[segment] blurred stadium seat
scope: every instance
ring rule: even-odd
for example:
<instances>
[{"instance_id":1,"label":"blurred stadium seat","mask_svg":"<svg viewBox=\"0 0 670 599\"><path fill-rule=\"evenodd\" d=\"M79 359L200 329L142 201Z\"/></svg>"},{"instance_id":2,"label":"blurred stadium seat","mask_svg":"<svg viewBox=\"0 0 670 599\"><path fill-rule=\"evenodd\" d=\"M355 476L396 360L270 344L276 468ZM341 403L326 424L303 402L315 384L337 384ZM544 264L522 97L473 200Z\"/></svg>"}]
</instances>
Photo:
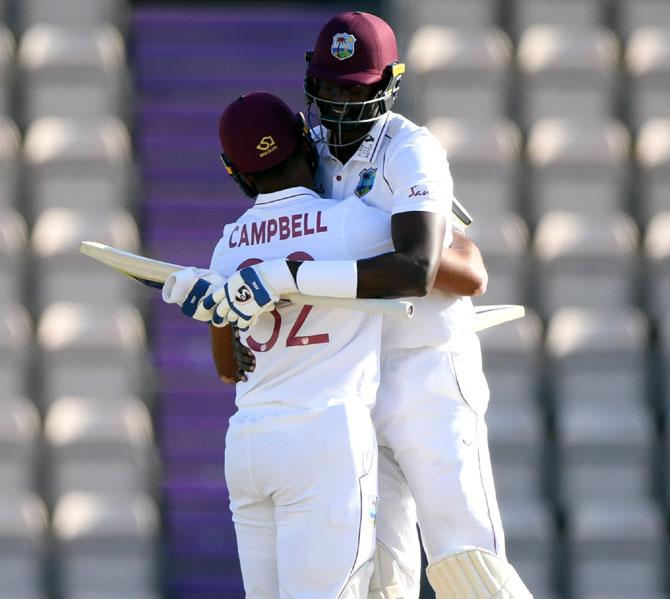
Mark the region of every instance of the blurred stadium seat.
<instances>
[{"instance_id":1,"label":"blurred stadium seat","mask_svg":"<svg viewBox=\"0 0 670 599\"><path fill-rule=\"evenodd\" d=\"M4 494L0 494L0 596L5 597L27 598L39 597L45 570L48 545L48 518L45 503L34 494Z\"/></svg>"},{"instance_id":2,"label":"blurred stadium seat","mask_svg":"<svg viewBox=\"0 0 670 599\"><path fill-rule=\"evenodd\" d=\"M509 77L511 71L512 49L510 38L500 29L469 30L431 25L424 25L413 34L408 51L408 67L415 75L416 84L421 90L417 110L422 122L437 117L483 119L496 119L504 117L507 109Z\"/></svg>"},{"instance_id":3,"label":"blurred stadium seat","mask_svg":"<svg viewBox=\"0 0 670 599\"><path fill-rule=\"evenodd\" d=\"M529 308L525 318L505 324L505 326L490 328L480 333L484 365L491 390L491 399L490 410L498 410L497 404L500 403L500 410L504 412L507 401L523 403L531 412L538 403L539 385L542 374L542 323L536 314Z\"/></svg>"},{"instance_id":4,"label":"blurred stadium seat","mask_svg":"<svg viewBox=\"0 0 670 599\"><path fill-rule=\"evenodd\" d=\"M110 115L99 119L46 118L35 121L27 130L24 148L24 159L29 178L27 182L31 196L31 211L36 214L49 208L68 208L92 215L102 210L130 207L134 192L135 176L132 164L132 150L129 132L124 124Z\"/></svg>"},{"instance_id":5,"label":"blurred stadium seat","mask_svg":"<svg viewBox=\"0 0 670 599\"><path fill-rule=\"evenodd\" d=\"M159 521L155 503L146 496L133 494L123 498L73 492L62 497L56 504L53 516L52 533L58 546L62 583L65 592L69 595L104 592L123 592L124 596L131 597L135 593L141 596L155 588L157 574L155 556L157 548Z\"/></svg>"},{"instance_id":6,"label":"blurred stadium seat","mask_svg":"<svg viewBox=\"0 0 670 599\"><path fill-rule=\"evenodd\" d=\"M0 398L27 397L33 346L33 337L32 322L28 312L23 305L16 303L1 303L0 308Z\"/></svg>"},{"instance_id":7,"label":"blurred stadium seat","mask_svg":"<svg viewBox=\"0 0 670 599\"><path fill-rule=\"evenodd\" d=\"M537 122L531 129L528 137L527 152L530 169L529 175L530 199L528 218L534 222L547 212L554 210L566 210L599 215L605 215L613 211L624 210L629 172L628 164L630 145L630 135L622 123L610 120L546 119Z\"/></svg>"},{"instance_id":8,"label":"blurred stadium seat","mask_svg":"<svg viewBox=\"0 0 670 599\"><path fill-rule=\"evenodd\" d=\"M572 532L571 543L574 597L591 597L598 594L607 597L651 597L662 592L666 560L664 552L664 529L662 515L656 506L650 503L612 505L596 503L577 506L572 510L570 520Z\"/></svg>"},{"instance_id":9,"label":"blurred stadium seat","mask_svg":"<svg viewBox=\"0 0 670 599\"><path fill-rule=\"evenodd\" d=\"M582 397L572 396L556 404L558 426L558 445L561 463L561 497L569 506L584 502L616 503L628 505L645 502L651 497L654 483L653 456L655 433L650 414L646 404L614 398L610 401L590 402Z\"/></svg>"},{"instance_id":10,"label":"blurred stadium seat","mask_svg":"<svg viewBox=\"0 0 670 599\"><path fill-rule=\"evenodd\" d=\"M23 122L28 123L40 118L52 116L62 117L91 118L113 115L124 117L129 109L128 75L125 61L124 42L118 30L108 26L92 29L84 29L51 25L41 23L31 26L23 35L19 44L18 61L21 76L21 89L22 99L20 113Z\"/></svg>"},{"instance_id":11,"label":"blurred stadium seat","mask_svg":"<svg viewBox=\"0 0 670 599\"><path fill-rule=\"evenodd\" d=\"M41 430L39 414L33 402L25 398L13 397L0 397L0 409L3 416L0 420L0 481L2 481L2 492L6 494L24 495L35 491L38 486L38 473L37 469L40 446L40 438Z\"/></svg>"},{"instance_id":12,"label":"blurred stadium seat","mask_svg":"<svg viewBox=\"0 0 670 599\"><path fill-rule=\"evenodd\" d=\"M34 225L31 243L35 261L35 276L37 281L34 300L41 309L53 302L67 301L76 302L96 302L100 305L111 305L125 301L139 300L142 288L130 278L121 277L118 273L79 253L79 243L84 240L98 241L129 251L137 251L139 246L139 235L136 221L124 210L79 211L71 209L51 208L40 213Z\"/></svg>"},{"instance_id":13,"label":"blurred stadium seat","mask_svg":"<svg viewBox=\"0 0 670 599\"><path fill-rule=\"evenodd\" d=\"M43 23L83 28L89 28L100 25L112 24L118 26L123 26L126 22L130 11L129 0L69 0L65 2L55 3L51 0L21 0L17 13L18 27L22 31L34 24Z\"/></svg>"},{"instance_id":14,"label":"blurred stadium seat","mask_svg":"<svg viewBox=\"0 0 670 599\"><path fill-rule=\"evenodd\" d=\"M586 29L597 26L602 23L605 15L603 0L564 0L560 2L553 0L512 0L512 28L515 33L519 34L529 27L537 25L555 25L569 28L573 30Z\"/></svg>"},{"instance_id":15,"label":"blurred stadium seat","mask_svg":"<svg viewBox=\"0 0 670 599\"><path fill-rule=\"evenodd\" d=\"M541 495L541 472L543 465L544 422L539 408L522 397L517 399L502 396L494 398L489 408L487 421L489 432L489 441L494 471L496 478L496 492L501 500L516 501L522 502L528 500L537 501Z\"/></svg>"},{"instance_id":16,"label":"blurred stadium seat","mask_svg":"<svg viewBox=\"0 0 670 599\"><path fill-rule=\"evenodd\" d=\"M478 119L463 120L440 117L429 121L426 126L435 135L446 150L450 171L454 180L454 193L467 206L470 213L476 221L480 219L495 219L504 213L518 211L518 200L522 138L519 130L513 122L506 120L485 121Z\"/></svg>"},{"instance_id":17,"label":"blurred stadium seat","mask_svg":"<svg viewBox=\"0 0 670 599\"><path fill-rule=\"evenodd\" d=\"M537 264L536 282L538 307L543 314L551 314L563 307L615 308L635 304L637 287L635 275L638 269L637 247L639 242L637 227L630 217L622 213L606 212L599 216L565 212L550 212L541 219L537 228L534 247Z\"/></svg>"},{"instance_id":18,"label":"blurred stadium seat","mask_svg":"<svg viewBox=\"0 0 670 599\"><path fill-rule=\"evenodd\" d=\"M554 572L554 554L555 532L553 515L545 503L535 498L517 498L510 502L500 496L501 515L505 532L506 550L508 558L515 567L536 599L554 597L552 591ZM501 474L496 473L495 474L499 479Z\"/></svg>"},{"instance_id":19,"label":"blurred stadium seat","mask_svg":"<svg viewBox=\"0 0 670 599\"><path fill-rule=\"evenodd\" d=\"M625 497L649 495L653 481L649 480L649 462L645 463L639 473L632 470L641 463L641 456L653 443L654 426L644 411L648 404L649 383L648 376L648 323L643 313L633 308L615 310L566 308L556 313L549 322L546 345L549 362L544 377L551 377L553 414L558 423L557 442L560 450L551 484L557 500L578 502L580 492L597 496L600 486L617 487L626 476L639 484L631 486ZM631 426L628 436L622 436L622 446L634 448L631 456L618 462L608 457L620 456L625 449L609 452L607 443L616 444L616 429L621 423L615 415L610 418L611 429L607 427L609 412L631 413ZM648 437L639 437L646 431Z\"/></svg>"},{"instance_id":20,"label":"blurred stadium seat","mask_svg":"<svg viewBox=\"0 0 670 599\"><path fill-rule=\"evenodd\" d=\"M615 2L618 15L619 28L624 38L626 38L636 29L642 27L670 27L670 5L664 0L616 0Z\"/></svg>"},{"instance_id":21,"label":"blurred stadium seat","mask_svg":"<svg viewBox=\"0 0 670 599\"><path fill-rule=\"evenodd\" d=\"M23 290L27 271L26 266L28 255L27 227L22 215L13 209L5 207L0 207L0 302L21 302L23 298Z\"/></svg>"},{"instance_id":22,"label":"blurred stadium seat","mask_svg":"<svg viewBox=\"0 0 670 599\"><path fill-rule=\"evenodd\" d=\"M139 399L112 397L103 398L89 397L64 397L55 400L48 409L45 422L45 437L50 480L49 495L53 500L69 492L75 491L113 496L126 496L140 491L150 496L156 489L156 457L153 452L154 446L153 430L149 413L145 404Z\"/></svg>"},{"instance_id":23,"label":"blurred stadium seat","mask_svg":"<svg viewBox=\"0 0 670 599\"><path fill-rule=\"evenodd\" d=\"M523 121L526 125L531 125L544 118L570 118L584 120L602 120L612 114L616 99L616 90L619 80L618 61L620 48L617 39L611 31L602 28L582 29L563 26L536 25L523 31L519 41L517 56L517 63L521 73L520 107ZM569 13L569 8L559 5L563 13ZM569 3L580 4L579 0Z\"/></svg>"},{"instance_id":24,"label":"blurred stadium seat","mask_svg":"<svg viewBox=\"0 0 670 599\"><path fill-rule=\"evenodd\" d=\"M0 0L0 23L8 23L12 6L12 0Z\"/></svg>"},{"instance_id":25,"label":"blurred stadium seat","mask_svg":"<svg viewBox=\"0 0 670 599\"><path fill-rule=\"evenodd\" d=\"M639 128L644 122L654 118L670 118L670 87L667 82L670 69L670 24L665 27L643 27L632 32L626 46L624 58L628 76L630 80L628 87L628 108L633 129Z\"/></svg>"},{"instance_id":26,"label":"blurred stadium seat","mask_svg":"<svg viewBox=\"0 0 670 599\"><path fill-rule=\"evenodd\" d=\"M37 336L40 352L40 363L44 387L43 394L47 404L58 398L67 396L105 398L143 397L147 393L149 384L146 350L145 328L140 314L134 306L127 304L108 306L101 317L100 307L95 304L54 303L45 309L38 325Z\"/></svg>"},{"instance_id":27,"label":"blurred stadium seat","mask_svg":"<svg viewBox=\"0 0 670 599\"><path fill-rule=\"evenodd\" d=\"M493 26L497 19L498 7L496 3L489 0L420 0L415 3L414 12L414 22L420 25L427 23L452 27L461 29L466 28L478 29Z\"/></svg>"},{"instance_id":28,"label":"blurred stadium seat","mask_svg":"<svg viewBox=\"0 0 670 599\"><path fill-rule=\"evenodd\" d=\"M648 226L644 241L644 251L646 262L645 272L646 276L646 286L648 302L648 309L653 316L660 318L670 310L670 211L663 211L655 214Z\"/></svg>"},{"instance_id":29,"label":"blurred stadium seat","mask_svg":"<svg viewBox=\"0 0 670 599\"><path fill-rule=\"evenodd\" d=\"M14 35L8 27L0 22L0 114L12 114L14 109L15 75L15 65L16 43Z\"/></svg>"},{"instance_id":30,"label":"blurred stadium seat","mask_svg":"<svg viewBox=\"0 0 670 599\"><path fill-rule=\"evenodd\" d=\"M0 114L0 209L3 207L18 207L17 195L18 195L20 180L20 146L21 144L20 135L17 127L11 119L4 115Z\"/></svg>"},{"instance_id":31,"label":"blurred stadium seat","mask_svg":"<svg viewBox=\"0 0 670 599\"><path fill-rule=\"evenodd\" d=\"M138 308L143 308L138 285L81 256L77 251L80 240L91 239L138 251L140 233L133 215L138 213L132 139L124 122L133 106L124 35L131 8L128 0L0 1L0 402L5 416L0 424L0 590L1 599L158 599L157 509L151 497L158 493L155 439L146 403L151 393L144 324ZM106 506L104 495L91 502L67 503L74 488L127 496L116 506ZM84 537L98 540L92 544L90 577L98 577L101 586L83 580L87 569ZM60 498L54 517L54 530L50 535L44 498ZM148 493L138 506L131 506L137 493ZM34 335L32 322L39 322L39 335ZM48 426L48 436L40 425L42 419ZM140 550L142 536L149 551ZM85 398L67 400L67 394ZM76 304L58 304L67 299Z\"/></svg>"},{"instance_id":32,"label":"blurred stadium seat","mask_svg":"<svg viewBox=\"0 0 670 599\"><path fill-rule=\"evenodd\" d=\"M670 119L653 119L644 123L640 129L635 152L639 172L640 200L638 209L642 221L646 223L657 213L661 211L670 211Z\"/></svg>"}]
</instances>

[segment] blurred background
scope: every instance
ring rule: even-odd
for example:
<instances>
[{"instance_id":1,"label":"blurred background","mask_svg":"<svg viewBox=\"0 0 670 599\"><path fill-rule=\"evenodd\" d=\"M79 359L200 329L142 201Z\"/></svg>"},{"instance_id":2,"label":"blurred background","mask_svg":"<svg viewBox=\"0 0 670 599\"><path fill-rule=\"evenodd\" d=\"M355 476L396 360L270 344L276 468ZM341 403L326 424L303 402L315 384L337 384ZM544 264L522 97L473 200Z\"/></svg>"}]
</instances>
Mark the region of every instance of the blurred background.
<instances>
[{"instance_id":1,"label":"blurred background","mask_svg":"<svg viewBox=\"0 0 670 599\"><path fill-rule=\"evenodd\" d=\"M670 502L670 384L666 372L670 357L670 3L666 0L431 0L336 2L130 2L126 0L0 0L0 58L0 599L237 599L243 596L222 465L225 430L234 408L233 390L218 381L210 358L207 330L160 303L158 294L77 254L80 240L95 240L177 263L205 266L223 227L249 205L219 165L218 118L225 105L247 90L264 89L280 94L295 110L303 109L304 56L326 19L343 9L364 9L384 16L395 28L407 70L395 109L431 129L448 150L456 193L476 218L470 234L482 247L490 273L489 291L478 303L521 303L529 308L526 319L481 334L492 396L488 419L495 477L507 535L508 553L538 599L658 599L670 596L669 506Z\"/></svg>"}]
</instances>

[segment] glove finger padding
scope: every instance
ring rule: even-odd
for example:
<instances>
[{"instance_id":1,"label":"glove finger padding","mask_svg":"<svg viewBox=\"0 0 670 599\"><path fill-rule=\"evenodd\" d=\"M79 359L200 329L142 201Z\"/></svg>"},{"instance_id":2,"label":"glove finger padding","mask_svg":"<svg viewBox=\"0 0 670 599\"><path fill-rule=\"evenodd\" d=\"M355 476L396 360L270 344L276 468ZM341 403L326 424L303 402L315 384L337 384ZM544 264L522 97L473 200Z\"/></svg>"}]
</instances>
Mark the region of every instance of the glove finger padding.
<instances>
[{"instance_id":1,"label":"glove finger padding","mask_svg":"<svg viewBox=\"0 0 670 599\"><path fill-rule=\"evenodd\" d=\"M229 323L227 317L230 308L225 300L225 282L224 284L214 289L203 299L202 304L203 308L212 312L212 318L211 323L215 326L221 328L227 326Z\"/></svg>"},{"instance_id":2,"label":"glove finger padding","mask_svg":"<svg viewBox=\"0 0 670 599\"><path fill-rule=\"evenodd\" d=\"M244 331L254 324L261 313L272 310L279 299L264 283L254 268L248 267L233 274L223 286L224 296L217 307L216 312L219 317L227 319L231 323L236 323L239 329Z\"/></svg>"},{"instance_id":3,"label":"glove finger padding","mask_svg":"<svg viewBox=\"0 0 670 599\"><path fill-rule=\"evenodd\" d=\"M281 294L286 293L297 292L297 287L286 261L283 258L262 263L251 267L247 267L233 274L222 287L216 289L202 300L202 304L205 309L214 309L211 323L218 327L225 326L229 323L236 323L239 329L243 331L254 325L260 315L273 309Z\"/></svg>"},{"instance_id":4,"label":"glove finger padding","mask_svg":"<svg viewBox=\"0 0 670 599\"><path fill-rule=\"evenodd\" d=\"M200 277L196 282L183 303L181 310L183 314L196 320L209 322L214 311L205 309L202 304L202 300L211 288L210 282Z\"/></svg>"},{"instance_id":5,"label":"glove finger padding","mask_svg":"<svg viewBox=\"0 0 670 599\"><path fill-rule=\"evenodd\" d=\"M214 291L222 286L225 280L219 274L203 269L187 268L170 275L163 286L162 297L166 303L175 303L179 305L185 315L199 321L210 322L213 315L213 308L207 308L202 301Z\"/></svg>"}]
</instances>

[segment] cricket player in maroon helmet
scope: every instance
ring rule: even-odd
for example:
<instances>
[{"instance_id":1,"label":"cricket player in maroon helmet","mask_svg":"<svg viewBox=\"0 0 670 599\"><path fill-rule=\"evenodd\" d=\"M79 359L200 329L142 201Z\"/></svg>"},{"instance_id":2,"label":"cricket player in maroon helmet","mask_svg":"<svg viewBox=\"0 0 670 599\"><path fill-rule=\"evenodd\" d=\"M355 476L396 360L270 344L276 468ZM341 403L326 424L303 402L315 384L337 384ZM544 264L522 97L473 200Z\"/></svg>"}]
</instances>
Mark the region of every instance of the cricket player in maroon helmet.
<instances>
[{"instance_id":1,"label":"cricket player in maroon helmet","mask_svg":"<svg viewBox=\"0 0 670 599\"><path fill-rule=\"evenodd\" d=\"M234 323L244 344L255 352L255 371L236 384L236 411L226 434L225 469L246 597L255 598L366 599L373 566L377 496L377 445L371 414L378 386L382 315L331 307L306 306L276 301L286 286L306 292L328 283L319 268L309 270L310 260L329 263L337 271L348 272L356 260L392 250L388 215L359 201L355 196L343 201L322 198L312 189L317 156L303 119L278 98L266 92L249 92L230 104L221 117L219 132L225 166L252 201L247 211L234 222L225 225L206 274L186 269L173 274L162 289L165 301L183 306L193 302L203 321L216 305L212 330L212 348L217 369L230 349ZM201 294L212 285L213 272L226 282L215 291L216 301ZM277 288L266 286L264 280L272 280Z\"/></svg>"},{"instance_id":2,"label":"cricket player in maroon helmet","mask_svg":"<svg viewBox=\"0 0 670 599\"><path fill-rule=\"evenodd\" d=\"M491 470L485 419L490 394L482 369L479 341L472 329L473 309L469 296L482 292L487 277L473 250L459 233L452 231L451 207L455 199L446 154L435 138L424 128L391 111L405 69L398 56L395 36L389 24L375 15L358 11L338 14L322 27L312 52L308 52L305 91L319 157L318 188L325 196L343 199L353 193L365 203L390 213L395 253L359 265L357 297L413 297L416 318L406 323L385 319L382 342L381 381L373 416L379 443L379 501L375 571L369 594L370 599L415 599L419 596L420 560L416 526L417 520L428 561L428 577L439 599L527 598L532 596L506 558L503 533Z\"/></svg>"}]
</instances>

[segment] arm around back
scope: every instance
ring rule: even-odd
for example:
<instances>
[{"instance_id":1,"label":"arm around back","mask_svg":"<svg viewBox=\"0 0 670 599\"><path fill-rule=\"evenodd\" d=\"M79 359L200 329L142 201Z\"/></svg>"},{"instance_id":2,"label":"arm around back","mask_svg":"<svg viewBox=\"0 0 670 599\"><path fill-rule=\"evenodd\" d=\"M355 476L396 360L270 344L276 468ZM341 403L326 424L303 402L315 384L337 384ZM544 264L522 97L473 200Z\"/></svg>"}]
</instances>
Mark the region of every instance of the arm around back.
<instances>
[{"instance_id":1,"label":"arm around back","mask_svg":"<svg viewBox=\"0 0 670 599\"><path fill-rule=\"evenodd\" d=\"M438 213L425 211L401 212L392 216L391 224L393 244L396 251L357 261L358 276L357 298L420 297L426 295L433 285L440 264L444 234L446 226L444 216Z\"/></svg>"},{"instance_id":2,"label":"arm around back","mask_svg":"<svg viewBox=\"0 0 670 599\"><path fill-rule=\"evenodd\" d=\"M488 281L488 276L481 253L475 243L459 233L454 232L451 246L443 249L434 287L453 295L468 296L477 296L485 293Z\"/></svg>"},{"instance_id":3,"label":"arm around back","mask_svg":"<svg viewBox=\"0 0 670 599\"><path fill-rule=\"evenodd\" d=\"M233 346L234 336L234 327L231 325L223 327L210 326L210 335L212 355L218 375L222 382L229 384L233 384L241 380L246 380L246 375L244 375L243 368L236 358Z\"/></svg>"}]
</instances>

